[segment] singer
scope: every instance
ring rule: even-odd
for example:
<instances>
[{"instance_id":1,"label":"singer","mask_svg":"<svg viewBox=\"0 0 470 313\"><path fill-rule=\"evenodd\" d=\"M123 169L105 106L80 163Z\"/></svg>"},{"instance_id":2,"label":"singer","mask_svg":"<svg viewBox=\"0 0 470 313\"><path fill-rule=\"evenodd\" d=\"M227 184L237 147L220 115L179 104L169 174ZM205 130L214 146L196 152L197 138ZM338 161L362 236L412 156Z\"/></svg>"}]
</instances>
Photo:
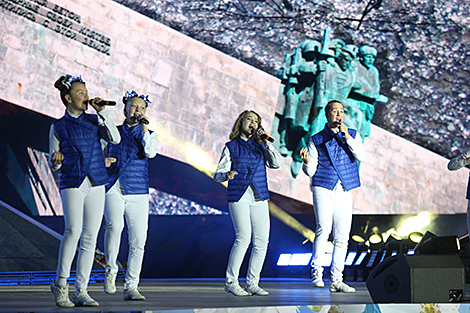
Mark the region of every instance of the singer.
<instances>
[{"instance_id":1,"label":"singer","mask_svg":"<svg viewBox=\"0 0 470 313\"><path fill-rule=\"evenodd\" d=\"M260 274L266 255L269 237L270 222L268 205L269 195L266 172L266 166L275 169L280 167L282 163L282 157L267 140L263 140L259 138L266 134L261 124L261 118L257 112L245 110L236 119L229 137L230 141L226 143L216 170L214 174L214 180L218 182L228 181L227 197L229 209L233 224L236 238L230 253L226 274L225 291L236 296L258 295L263 296L270 293L259 287ZM251 240L252 240L252 248L247 277L247 284L243 290L238 281L240 268Z\"/></svg>"},{"instance_id":2,"label":"singer","mask_svg":"<svg viewBox=\"0 0 470 313\"><path fill-rule=\"evenodd\" d=\"M334 244L333 257L330 271L331 277L329 292L344 292L348 293L355 292L354 288L343 282L343 273L352 219L352 200L350 190L360 186L360 181L357 161L363 161L365 157L365 150L360 135L356 130L350 129L342 122L344 118L344 108L341 102L337 100L331 100L325 107L327 122L323 130L312 136L308 146L301 149L300 156L303 161L302 168L305 174L311 177L314 209L316 224L315 237L313 245L312 273L312 287L324 287L323 277L323 268L320 263L325 252L329 235L333 229Z\"/></svg>"},{"instance_id":3,"label":"singer","mask_svg":"<svg viewBox=\"0 0 470 313\"><path fill-rule=\"evenodd\" d=\"M464 152L450 160L448 164L448 170L453 171L455 171L461 169L461 168L470 164L470 150L469 150L465 152ZM467 233L469 233L470 235L470 175L469 178L467 185L466 197L467 201L467 211L466 215L467 219Z\"/></svg>"},{"instance_id":4,"label":"singer","mask_svg":"<svg viewBox=\"0 0 470 313\"><path fill-rule=\"evenodd\" d=\"M115 282L118 269L117 260L125 216L128 229L129 250L127 270L124 285L123 300L145 300L145 296L139 293L138 287L148 229L149 201L148 159L157 156L157 137L155 133L147 128L147 124L141 122L148 117L145 117L146 109L150 103L148 96L140 95L133 91L131 93L127 92L123 97L125 122L118 127L121 137L121 142L117 145L110 145L104 149L109 161L108 165L109 183L106 187L106 200L104 212L106 221L105 240L105 253L107 261L104 285L104 291L108 294L114 294L116 290Z\"/></svg>"},{"instance_id":5,"label":"singer","mask_svg":"<svg viewBox=\"0 0 470 313\"><path fill-rule=\"evenodd\" d=\"M89 99L85 82L78 76L65 75L59 78L54 85L60 92L60 97L66 108L64 116L52 123L49 136L49 165L53 171L60 171L59 187L63 205L65 227L63 237L60 245L57 275L51 285L51 290L55 297L56 306L63 308L68 308L76 306L97 306L100 304L87 294L88 282L94 259L96 242L102 219L105 199L105 185L108 181L103 154L100 147L100 139L115 144L119 143L120 137L118 130L107 114L105 107L97 105L101 98ZM77 261L76 290L70 302L67 280L80 238L80 246ZM89 104L96 110L97 115L85 113Z\"/></svg>"}]
</instances>

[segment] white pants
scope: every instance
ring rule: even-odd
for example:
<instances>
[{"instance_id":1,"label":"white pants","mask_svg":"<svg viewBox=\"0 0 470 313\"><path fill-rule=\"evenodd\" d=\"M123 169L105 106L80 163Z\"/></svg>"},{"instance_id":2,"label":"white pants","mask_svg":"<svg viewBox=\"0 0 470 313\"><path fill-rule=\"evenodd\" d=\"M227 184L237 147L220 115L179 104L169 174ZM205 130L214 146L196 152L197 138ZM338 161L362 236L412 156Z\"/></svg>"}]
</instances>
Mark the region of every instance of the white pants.
<instances>
[{"instance_id":1,"label":"white pants","mask_svg":"<svg viewBox=\"0 0 470 313\"><path fill-rule=\"evenodd\" d=\"M63 280L69 278L71 266L77 249L77 244L80 238L80 244L77 262L77 274L75 286L77 290L86 290L95 255L96 243L103 215L105 196L105 185L92 187L90 179L86 178L78 188L69 188L60 190L63 206L65 228L59 251L59 259L57 273L58 278Z\"/></svg>"},{"instance_id":2,"label":"white pants","mask_svg":"<svg viewBox=\"0 0 470 313\"><path fill-rule=\"evenodd\" d=\"M325 253L329 235L333 229L334 247L330 272L332 281L342 280L342 273L344 269L344 264L347 252L349 236L351 228L352 216L352 199L351 194L343 189L342 185L339 180L338 183L333 190L315 186L312 188L313 196L313 202L316 220L316 226L315 237L313 247L313 253L312 266L318 270L322 271L321 260Z\"/></svg>"},{"instance_id":3,"label":"white pants","mask_svg":"<svg viewBox=\"0 0 470 313\"><path fill-rule=\"evenodd\" d=\"M256 285L259 283L260 275L266 255L269 238L270 225L268 201L256 201L256 191L250 186L241 199L237 202L229 202L229 209L235 232L236 238L232 247L226 272L226 282L233 282L238 281L240 268L251 240L252 242L252 249L247 276L247 285Z\"/></svg>"},{"instance_id":4,"label":"white pants","mask_svg":"<svg viewBox=\"0 0 470 313\"><path fill-rule=\"evenodd\" d=\"M149 209L149 194L127 195L123 195L120 190L120 182L118 181L106 194L106 201L104 214L106 219L105 244L105 251L107 262L106 271L112 273L118 273L117 259L121 240L121 234L124 227L124 215L128 229L128 236L129 248L127 264L127 268L124 289L137 288L138 284L143 260L145 245L147 236Z\"/></svg>"}]
</instances>

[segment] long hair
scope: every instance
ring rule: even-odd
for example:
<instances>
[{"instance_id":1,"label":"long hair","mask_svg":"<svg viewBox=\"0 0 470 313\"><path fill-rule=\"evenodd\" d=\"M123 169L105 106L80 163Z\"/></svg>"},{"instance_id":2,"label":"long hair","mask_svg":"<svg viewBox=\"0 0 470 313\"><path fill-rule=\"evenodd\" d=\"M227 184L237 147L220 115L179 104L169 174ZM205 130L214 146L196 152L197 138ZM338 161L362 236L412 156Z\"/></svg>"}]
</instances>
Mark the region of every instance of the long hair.
<instances>
[{"instance_id":1,"label":"long hair","mask_svg":"<svg viewBox=\"0 0 470 313\"><path fill-rule=\"evenodd\" d=\"M256 112L251 110L246 110L241 113L240 113L233 126L230 134L229 137L230 141L235 139L240 135L241 131L242 124L246 117L249 113L252 113L256 115L258 119L258 128L264 130L264 129L261 124L262 120L260 115ZM254 137L255 142L259 143L262 141L261 140L256 133Z\"/></svg>"}]
</instances>

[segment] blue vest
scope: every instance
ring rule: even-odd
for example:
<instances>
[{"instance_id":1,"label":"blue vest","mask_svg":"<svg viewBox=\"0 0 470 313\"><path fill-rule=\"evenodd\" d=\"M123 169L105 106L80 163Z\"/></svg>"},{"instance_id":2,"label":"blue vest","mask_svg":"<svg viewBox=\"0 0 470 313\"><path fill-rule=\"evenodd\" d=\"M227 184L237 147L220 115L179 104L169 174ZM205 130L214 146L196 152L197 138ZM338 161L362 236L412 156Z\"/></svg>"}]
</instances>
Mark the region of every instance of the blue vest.
<instances>
[{"instance_id":1,"label":"blue vest","mask_svg":"<svg viewBox=\"0 0 470 313\"><path fill-rule=\"evenodd\" d=\"M229 148L232 164L231 170L235 171L238 173L233 180L228 180L227 198L228 202L238 202L241 198L249 186L253 184L262 200L269 200L269 195L265 162L263 151L264 145L254 143L253 136L247 141L239 137L225 144Z\"/></svg>"},{"instance_id":2,"label":"blue vest","mask_svg":"<svg viewBox=\"0 0 470 313\"><path fill-rule=\"evenodd\" d=\"M104 158L100 145L98 116L83 113L77 118L72 117L66 112L64 116L58 120L54 121L53 124L60 140L60 151L64 156L60 172L59 189L70 188L76 188L80 186L86 176L90 176L98 185L103 185L107 183L107 176Z\"/></svg>"},{"instance_id":3,"label":"blue vest","mask_svg":"<svg viewBox=\"0 0 470 313\"><path fill-rule=\"evenodd\" d=\"M340 132L336 134L327 127L312 137L313 142L317 148L318 152L318 165L316 173L312 178L312 186L318 186L333 190L339 179L347 191L351 190L360 186L359 174L357 160L349 149L347 143L343 143ZM348 129L349 134L355 139L356 134L356 130Z\"/></svg>"},{"instance_id":4,"label":"blue vest","mask_svg":"<svg viewBox=\"0 0 470 313\"><path fill-rule=\"evenodd\" d=\"M113 163L108 169L109 178L108 190L120 179L125 194L149 194L148 159L144 153L143 132L141 124L131 127L124 124L118 127L121 137L120 143L116 145L110 144L109 148L108 157L113 157L117 159L117 162Z\"/></svg>"}]
</instances>

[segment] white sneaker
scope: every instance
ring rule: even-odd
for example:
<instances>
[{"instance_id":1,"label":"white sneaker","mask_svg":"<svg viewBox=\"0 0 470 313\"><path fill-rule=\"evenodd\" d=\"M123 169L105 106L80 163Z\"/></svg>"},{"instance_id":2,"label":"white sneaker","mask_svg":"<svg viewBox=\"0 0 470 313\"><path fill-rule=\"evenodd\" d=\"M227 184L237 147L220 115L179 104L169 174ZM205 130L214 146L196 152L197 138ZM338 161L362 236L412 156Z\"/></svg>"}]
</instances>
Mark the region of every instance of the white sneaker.
<instances>
[{"instance_id":1,"label":"white sneaker","mask_svg":"<svg viewBox=\"0 0 470 313\"><path fill-rule=\"evenodd\" d=\"M72 297L72 299L73 303L77 306L94 307L100 306L99 305L99 303L95 300L89 296L86 290L80 290L78 294L74 294Z\"/></svg>"},{"instance_id":2,"label":"white sneaker","mask_svg":"<svg viewBox=\"0 0 470 313\"><path fill-rule=\"evenodd\" d=\"M129 300L142 301L146 299L146 297L141 294L140 293L137 288L132 288L128 289L125 289L124 292L123 296L123 300Z\"/></svg>"},{"instance_id":3,"label":"white sneaker","mask_svg":"<svg viewBox=\"0 0 470 313\"><path fill-rule=\"evenodd\" d=\"M106 274L104 282L104 285L103 285L105 293L110 294L114 294L116 291L115 281L117 276L116 273L109 273L111 272L107 273Z\"/></svg>"},{"instance_id":4,"label":"white sneaker","mask_svg":"<svg viewBox=\"0 0 470 313\"><path fill-rule=\"evenodd\" d=\"M312 279L311 283L313 287L324 287L324 283L322 278L323 274L323 273L321 270L317 269L314 267L312 267L311 271L311 275Z\"/></svg>"},{"instance_id":5,"label":"white sneaker","mask_svg":"<svg viewBox=\"0 0 470 313\"><path fill-rule=\"evenodd\" d=\"M68 284L64 287L60 287L56 285L55 280L53 280L51 284L50 288L55 297L55 302L58 307L63 308L71 308L75 306L73 302L72 302L69 297L69 293Z\"/></svg>"},{"instance_id":6,"label":"white sneaker","mask_svg":"<svg viewBox=\"0 0 470 313\"><path fill-rule=\"evenodd\" d=\"M257 285L246 285L244 289L244 290L252 295L266 296L269 295L269 292L263 289Z\"/></svg>"},{"instance_id":7,"label":"white sneaker","mask_svg":"<svg viewBox=\"0 0 470 313\"><path fill-rule=\"evenodd\" d=\"M225 292L230 293L236 296L248 296L252 294L250 293L249 293L242 289L238 282L226 282L225 287Z\"/></svg>"},{"instance_id":8,"label":"white sneaker","mask_svg":"<svg viewBox=\"0 0 470 313\"><path fill-rule=\"evenodd\" d=\"M357 290L341 281L332 281L329 288L330 292L338 292L349 293L353 293Z\"/></svg>"}]
</instances>

